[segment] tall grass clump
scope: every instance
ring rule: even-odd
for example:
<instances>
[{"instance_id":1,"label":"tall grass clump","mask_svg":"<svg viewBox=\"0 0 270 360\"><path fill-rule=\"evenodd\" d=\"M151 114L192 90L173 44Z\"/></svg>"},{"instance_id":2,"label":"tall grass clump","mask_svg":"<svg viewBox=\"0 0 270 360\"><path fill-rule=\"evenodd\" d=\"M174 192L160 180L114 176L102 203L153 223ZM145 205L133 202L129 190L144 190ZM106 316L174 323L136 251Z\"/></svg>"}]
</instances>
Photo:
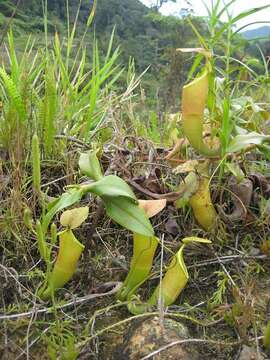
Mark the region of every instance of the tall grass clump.
<instances>
[{"instance_id":1,"label":"tall grass clump","mask_svg":"<svg viewBox=\"0 0 270 360\"><path fill-rule=\"evenodd\" d=\"M67 21L65 34L56 32L53 34L48 31L48 23L47 4L45 0L44 4L44 32L36 38L31 34L22 48L16 45L16 40L11 27L3 44L4 55L0 64L0 98L2 106L0 113L0 149L4 156L1 161L3 176L7 178L10 191L5 192L5 205L1 211L8 220L8 229L12 228L12 223L16 220L16 228L11 229L13 233L23 220L23 211L26 205L36 211L31 188L40 196L42 191L46 192L42 184L50 181L52 176L65 177L67 183L73 180L72 175L75 171L78 146L74 151L71 145L76 144L85 149L93 142L95 136L112 121L109 115L116 105L127 100L134 87L131 83L123 90L122 74L124 70L119 61L120 49L113 44L114 30L111 35L106 52L101 54L94 31L91 27L97 4L95 0L81 36L78 32L78 21L81 2L78 7L74 22L70 20L67 1ZM38 145L38 160L36 155ZM137 86L136 80L132 80ZM32 168L33 163L37 165ZM70 156L65 155L69 152Z\"/></svg>"},{"instance_id":2,"label":"tall grass clump","mask_svg":"<svg viewBox=\"0 0 270 360\"><path fill-rule=\"evenodd\" d=\"M109 41L107 53L101 56L93 31L89 36L90 27L96 2L87 22L84 34L78 39L77 27L79 8L72 27L68 16L67 32L65 36L57 33L52 36L47 29L47 13L45 9L45 18L44 46L38 44L33 37L29 37L24 49L18 53L15 49L15 45L12 30L10 30L5 48L6 56L0 67L1 89L0 95L4 105L1 117L1 144L12 153L12 147L15 131L20 136L22 143L22 150L27 150L32 134L36 131L43 147L44 153L47 158L55 149L55 135L61 134L77 136L88 142L90 133L101 120L108 109L106 105L110 91L115 90L116 81L123 72L117 62L119 55L119 48L113 49L113 32ZM92 42L92 52L86 45L85 41L87 33Z\"/></svg>"}]
</instances>

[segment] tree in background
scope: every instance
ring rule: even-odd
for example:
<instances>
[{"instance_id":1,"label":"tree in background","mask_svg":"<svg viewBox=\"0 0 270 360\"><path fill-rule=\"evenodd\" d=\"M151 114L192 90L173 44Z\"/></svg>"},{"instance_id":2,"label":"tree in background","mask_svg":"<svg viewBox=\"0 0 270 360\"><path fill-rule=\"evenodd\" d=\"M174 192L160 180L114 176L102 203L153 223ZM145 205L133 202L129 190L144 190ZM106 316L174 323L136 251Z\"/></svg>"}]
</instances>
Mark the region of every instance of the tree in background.
<instances>
[{"instance_id":1,"label":"tree in background","mask_svg":"<svg viewBox=\"0 0 270 360\"><path fill-rule=\"evenodd\" d=\"M176 0L152 0L151 2L151 6L153 10L159 11L164 4L170 2L176 3L178 1ZM192 5L189 0L183 0L184 4L185 2L185 7L187 4L188 8L192 8ZM182 3L181 6L182 8Z\"/></svg>"},{"instance_id":2,"label":"tree in background","mask_svg":"<svg viewBox=\"0 0 270 360\"><path fill-rule=\"evenodd\" d=\"M156 0L155 3L154 8L158 10L163 6L163 4L167 3L168 2L174 2L175 4L176 0Z\"/></svg>"}]
</instances>

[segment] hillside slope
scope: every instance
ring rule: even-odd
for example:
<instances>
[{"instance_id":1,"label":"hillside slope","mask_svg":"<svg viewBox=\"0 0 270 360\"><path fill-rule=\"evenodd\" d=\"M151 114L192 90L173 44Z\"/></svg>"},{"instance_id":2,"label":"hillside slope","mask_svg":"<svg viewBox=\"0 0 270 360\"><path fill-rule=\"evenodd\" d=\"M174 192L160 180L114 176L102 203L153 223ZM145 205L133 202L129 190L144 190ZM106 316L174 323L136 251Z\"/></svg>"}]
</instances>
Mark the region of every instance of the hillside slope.
<instances>
[{"instance_id":1,"label":"hillside slope","mask_svg":"<svg viewBox=\"0 0 270 360\"><path fill-rule=\"evenodd\" d=\"M245 38L250 39L259 38L263 38L270 37L270 26L262 26L255 29L253 29L242 32L242 34Z\"/></svg>"}]
</instances>

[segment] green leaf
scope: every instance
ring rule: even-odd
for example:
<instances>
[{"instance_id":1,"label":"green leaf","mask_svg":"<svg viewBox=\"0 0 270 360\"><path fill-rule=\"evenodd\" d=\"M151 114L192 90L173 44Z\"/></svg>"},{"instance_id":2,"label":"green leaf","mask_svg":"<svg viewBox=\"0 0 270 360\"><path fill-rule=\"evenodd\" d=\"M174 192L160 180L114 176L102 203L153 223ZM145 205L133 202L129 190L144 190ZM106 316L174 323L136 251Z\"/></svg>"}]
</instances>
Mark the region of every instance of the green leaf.
<instances>
[{"instance_id":1,"label":"green leaf","mask_svg":"<svg viewBox=\"0 0 270 360\"><path fill-rule=\"evenodd\" d=\"M249 16L258 12L266 9L270 7L269 3L268 5L264 5L259 7L255 7L253 8L242 12L238 15L233 18L231 22L233 24L248 16Z\"/></svg>"},{"instance_id":2,"label":"green leaf","mask_svg":"<svg viewBox=\"0 0 270 360\"><path fill-rule=\"evenodd\" d=\"M237 152L243 149L247 146L252 144L257 145L261 145L265 142L270 140L270 136L262 135L264 134L259 134L255 132L252 132L246 135L239 135L234 138L230 143L228 147L227 152Z\"/></svg>"},{"instance_id":3,"label":"green leaf","mask_svg":"<svg viewBox=\"0 0 270 360\"><path fill-rule=\"evenodd\" d=\"M50 257L50 252L45 240L45 234L43 231L41 223L38 220L36 224L37 242L38 248L40 255L45 261L49 261Z\"/></svg>"},{"instance_id":4,"label":"green leaf","mask_svg":"<svg viewBox=\"0 0 270 360\"><path fill-rule=\"evenodd\" d=\"M89 27L92 23L93 19L94 19L97 6L97 0L94 0L93 4L92 9L88 18L87 23L87 27Z\"/></svg>"},{"instance_id":5,"label":"green leaf","mask_svg":"<svg viewBox=\"0 0 270 360\"><path fill-rule=\"evenodd\" d=\"M239 165L235 163L226 163L226 166L231 173L236 177L238 183L240 183L245 177L245 176Z\"/></svg>"},{"instance_id":6,"label":"green leaf","mask_svg":"<svg viewBox=\"0 0 270 360\"><path fill-rule=\"evenodd\" d=\"M259 145L261 146L257 146L259 150L269 162L270 160L270 146L264 145Z\"/></svg>"},{"instance_id":7,"label":"green leaf","mask_svg":"<svg viewBox=\"0 0 270 360\"><path fill-rule=\"evenodd\" d=\"M146 236L154 236L154 231L150 222L143 210L139 208L139 206L127 198L122 196L116 197L112 197L105 196L103 199L108 216L112 218L115 222L119 224L125 228L135 233L140 234Z\"/></svg>"},{"instance_id":8,"label":"green leaf","mask_svg":"<svg viewBox=\"0 0 270 360\"><path fill-rule=\"evenodd\" d=\"M99 159L98 161L97 154L98 150L93 150L95 151L90 151L86 153L82 153L79 159L79 166L82 173L86 175L92 179L96 181L100 180L103 178L103 174L101 169Z\"/></svg>"},{"instance_id":9,"label":"green leaf","mask_svg":"<svg viewBox=\"0 0 270 360\"><path fill-rule=\"evenodd\" d=\"M270 349L270 321L269 321L265 329L264 333L263 342L264 346L266 349Z\"/></svg>"},{"instance_id":10,"label":"green leaf","mask_svg":"<svg viewBox=\"0 0 270 360\"><path fill-rule=\"evenodd\" d=\"M126 182L119 177L114 175L109 175L105 177L104 177L100 180L91 184L82 187L84 193L89 192L93 193L103 198L104 197L117 197L119 196L127 198L135 203L137 203L138 202L133 192Z\"/></svg>"},{"instance_id":11,"label":"green leaf","mask_svg":"<svg viewBox=\"0 0 270 360\"><path fill-rule=\"evenodd\" d=\"M42 220L42 229L44 233L45 234L48 228L50 222L57 212L58 212L78 202L81 198L83 193L81 189L73 189L61 195L57 201L54 201L53 205L45 215Z\"/></svg>"}]
</instances>

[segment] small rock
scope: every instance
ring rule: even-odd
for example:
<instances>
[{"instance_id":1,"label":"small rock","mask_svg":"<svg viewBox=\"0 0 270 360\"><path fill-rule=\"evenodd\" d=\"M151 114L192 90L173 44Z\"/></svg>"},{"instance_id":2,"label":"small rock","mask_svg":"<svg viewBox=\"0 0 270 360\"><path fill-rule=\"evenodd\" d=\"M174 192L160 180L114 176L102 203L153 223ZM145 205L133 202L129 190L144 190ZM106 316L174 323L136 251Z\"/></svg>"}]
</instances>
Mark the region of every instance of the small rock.
<instances>
[{"instance_id":1,"label":"small rock","mask_svg":"<svg viewBox=\"0 0 270 360\"><path fill-rule=\"evenodd\" d=\"M175 341L187 339L189 336L188 330L183 324L171 319L164 319L163 324L161 324L159 318L155 317L155 318L137 322L131 325L127 332L123 345L118 348L114 356L114 360L139 360L157 350L161 349L165 346ZM166 360L195 360L199 359L198 354L194 348L190 346L181 344L177 344L161 351L151 357L151 359Z\"/></svg>"},{"instance_id":2,"label":"small rock","mask_svg":"<svg viewBox=\"0 0 270 360\"><path fill-rule=\"evenodd\" d=\"M249 252L249 255L252 256L256 256L260 254L260 249L258 248L252 247Z\"/></svg>"},{"instance_id":3,"label":"small rock","mask_svg":"<svg viewBox=\"0 0 270 360\"><path fill-rule=\"evenodd\" d=\"M258 353L256 349L252 347L249 347L245 345L243 345L242 350L238 359L239 360L262 360L265 358L259 353Z\"/></svg>"}]
</instances>

